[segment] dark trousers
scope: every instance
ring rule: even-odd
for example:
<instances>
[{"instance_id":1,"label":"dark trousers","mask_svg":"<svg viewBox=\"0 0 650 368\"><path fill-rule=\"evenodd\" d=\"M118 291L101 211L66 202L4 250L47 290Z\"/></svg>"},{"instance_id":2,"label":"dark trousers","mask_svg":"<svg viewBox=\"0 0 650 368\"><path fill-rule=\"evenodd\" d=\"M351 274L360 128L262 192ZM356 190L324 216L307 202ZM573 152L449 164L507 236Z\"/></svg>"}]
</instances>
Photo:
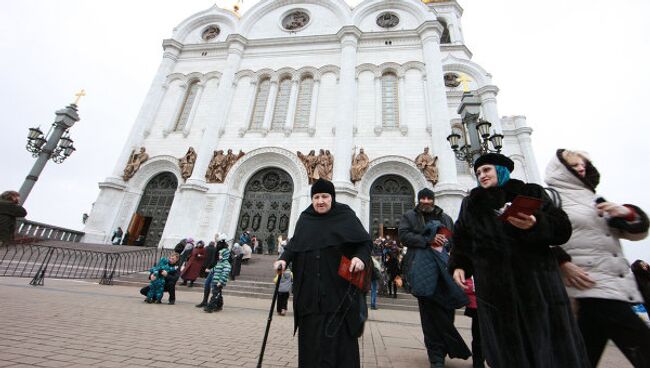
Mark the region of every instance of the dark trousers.
<instances>
[{"instance_id":1,"label":"dark trousers","mask_svg":"<svg viewBox=\"0 0 650 368\"><path fill-rule=\"evenodd\" d=\"M453 324L455 313L455 309L447 309L442 307L431 299L423 297L418 297L418 302L425 345L430 363L442 363L446 355L466 359L472 354Z\"/></svg>"},{"instance_id":2,"label":"dark trousers","mask_svg":"<svg viewBox=\"0 0 650 368\"><path fill-rule=\"evenodd\" d=\"M175 279L173 283L170 281L166 281L164 287L163 291L169 293L169 301L171 302L175 302L175 287L176 281ZM140 290L140 292L143 296L147 296L148 292L149 294L150 287L149 285L144 287Z\"/></svg>"},{"instance_id":3,"label":"dark trousers","mask_svg":"<svg viewBox=\"0 0 650 368\"><path fill-rule=\"evenodd\" d=\"M332 318L333 314L313 314L299 317L298 338L298 344L299 350L298 354L299 368L356 368L360 367L360 357L359 352L358 339L351 336L345 322L341 325L338 324L339 319L335 317L334 322L327 324Z\"/></svg>"},{"instance_id":4,"label":"dark trousers","mask_svg":"<svg viewBox=\"0 0 650 368\"><path fill-rule=\"evenodd\" d=\"M471 325L472 339L471 348L472 352L473 368L480 368L484 367L484 362L485 360L483 356L481 343L479 323L477 310L473 308L466 307L465 311L465 315L472 319Z\"/></svg>"},{"instance_id":5,"label":"dark trousers","mask_svg":"<svg viewBox=\"0 0 650 368\"><path fill-rule=\"evenodd\" d=\"M283 310L287 310L288 305L289 293L290 292L278 292L277 307L277 312L279 313Z\"/></svg>"},{"instance_id":6,"label":"dark trousers","mask_svg":"<svg viewBox=\"0 0 650 368\"><path fill-rule=\"evenodd\" d=\"M612 340L631 363L636 367L650 367L650 328L633 312L631 304L621 301L593 298L579 298L578 303L578 324L584 340L591 365L596 367L604 350L608 339Z\"/></svg>"},{"instance_id":7,"label":"dark trousers","mask_svg":"<svg viewBox=\"0 0 650 368\"><path fill-rule=\"evenodd\" d=\"M395 277L389 277L388 282L388 294L389 296L392 295L396 296L397 294L397 286L395 282Z\"/></svg>"}]
</instances>

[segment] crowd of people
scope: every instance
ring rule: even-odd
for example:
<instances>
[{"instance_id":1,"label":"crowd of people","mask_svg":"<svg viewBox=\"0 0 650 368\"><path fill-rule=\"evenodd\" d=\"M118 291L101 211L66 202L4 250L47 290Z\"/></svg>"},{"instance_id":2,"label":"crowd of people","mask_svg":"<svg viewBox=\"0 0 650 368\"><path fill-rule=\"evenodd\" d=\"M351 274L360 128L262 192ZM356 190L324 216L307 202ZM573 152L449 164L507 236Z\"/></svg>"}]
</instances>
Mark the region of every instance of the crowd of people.
<instances>
[{"instance_id":1,"label":"crowd of people","mask_svg":"<svg viewBox=\"0 0 650 368\"><path fill-rule=\"evenodd\" d=\"M335 185L321 177L311 186L311 204L301 213L289 242L281 238L264 248L248 230L230 247L223 233L208 244L188 238L181 240L170 257L165 257L149 270L149 285L141 289L147 303L161 303L164 291L169 293L169 304L174 304L176 281L191 288L199 277L205 278L203 298L197 306L210 313L224 309L223 290L229 279L234 280L254 253L280 254L273 267L279 287L277 314L287 314L289 293L293 293L294 332L298 332L298 363L300 367L360 367L359 340L368 316L366 297L370 290L371 309L377 309L377 293L396 298L398 286L417 298L424 340L430 367L444 367L446 357L466 359L473 355L473 367L513 367L597 367L608 340L612 340L634 367L650 367L650 328L632 308L647 308L650 296L650 266L640 259L630 265L623 253L620 239L637 241L647 237L650 220L639 206L608 201L596 192L601 176L586 153L560 149L546 168L545 187L511 178L515 163L505 155L494 153L482 154L473 165L478 184L463 200L456 221L435 204L435 193L426 187L418 191L415 207L405 212L400 220L397 239L383 237L372 240L355 213L348 205L336 201ZM5 192L0 199L1 242L10 239L15 217L26 215L15 192ZM463 307L472 321L471 351L454 325L455 310ZM119 228L111 240L118 245L126 235Z\"/></svg>"}]
</instances>

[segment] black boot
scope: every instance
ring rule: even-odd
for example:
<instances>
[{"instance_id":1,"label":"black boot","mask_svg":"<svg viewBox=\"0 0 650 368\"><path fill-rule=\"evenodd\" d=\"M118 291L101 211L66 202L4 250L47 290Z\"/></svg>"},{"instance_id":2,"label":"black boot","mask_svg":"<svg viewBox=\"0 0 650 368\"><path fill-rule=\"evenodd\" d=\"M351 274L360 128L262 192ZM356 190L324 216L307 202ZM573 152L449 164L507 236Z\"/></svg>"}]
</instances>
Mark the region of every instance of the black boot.
<instances>
[{"instance_id":1,"label":"black boot","mask_svg":"<svg viewBox=\"0 0 650 368\"><path fill-rule=\"evenodd\" d=\"M194 285L194 280L190 281L189 287L193 287Z\"/></svg>"},{"instance_id":2,"label":"black boot","mask_svg":"<svg viewBox=\"0 0 650 368\"><path fill-rule=\"evenodd\" d=\"M200 308L207 306L209 294L210 294L210 290L208 289L209 290L204 290L204 294L202 302L196 305L195 306L195 307Z\"/></svg>"}]
</instances>

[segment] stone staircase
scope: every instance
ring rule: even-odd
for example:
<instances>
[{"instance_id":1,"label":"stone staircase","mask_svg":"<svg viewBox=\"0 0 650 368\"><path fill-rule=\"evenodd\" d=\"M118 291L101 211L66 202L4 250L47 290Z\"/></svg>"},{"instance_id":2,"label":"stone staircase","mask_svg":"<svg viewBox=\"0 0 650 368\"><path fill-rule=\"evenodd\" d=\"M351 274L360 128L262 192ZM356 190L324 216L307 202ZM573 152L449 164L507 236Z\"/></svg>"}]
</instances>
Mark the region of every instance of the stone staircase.
<instances>
[{"instance_id":1,"label":"stone staircase","mask_svg":"<svg viewBox=\"0 0 650 368\"><path fill-rule=\"evenodd\" d=\"M278 257L274 255L253 255L248 264L242 264L241 273L234 281L229 281L227 286L224 290L224 295L259 298L271 300L274 289L272 264ZM417 299L406 293L398 292L397 298L387 297L378 294L377 305L379 309L407 310L418 311ZM128 285L142 287L147 285L147 273L137 273L127 275L114 279L114 284L121 285ZM194 291L198 293L202 293L204 280L199 278L195 282L195 286L191 288L177 284L177 290L183 290ZM198 294L195 300L200 301L200 297ZM369 304L369 294L368 296L368 306Z\"/></svg>"}]
</instances>

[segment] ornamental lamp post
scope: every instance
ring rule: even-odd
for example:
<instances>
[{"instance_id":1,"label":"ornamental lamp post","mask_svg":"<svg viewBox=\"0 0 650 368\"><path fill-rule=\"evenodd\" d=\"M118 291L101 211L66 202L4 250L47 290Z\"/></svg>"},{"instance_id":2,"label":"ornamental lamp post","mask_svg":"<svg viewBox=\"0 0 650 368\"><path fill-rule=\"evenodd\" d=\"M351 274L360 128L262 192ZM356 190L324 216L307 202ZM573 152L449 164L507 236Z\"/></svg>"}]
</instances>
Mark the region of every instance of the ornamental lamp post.
<instances>
[{"instance_id":1,"label":"ornamental lamp post","mask_svg":"<svg viewBox=\"0 0 650 368\"><path fill-rule=\"evenodd\" d=\"M452 133L447 138L454 153L456 158L460 161L465 162L470 169L471 169L476 158L486 153L493 152L500 153L503 143L503 135L495 133L491 134L490 130L492 123L480 118L480 111L481 103L480 99L470 92L467 84L470 80L464 75L457 80L464 83L464 91L460 105L457 111L460 114L462 127L452 128ZM490 142L492 146L490 149Z\"/></svg>"},{"instance_id":2,"label":"ornamental lamp post","mask_svg":"<svg viewBox=\"0 0 650 368\"><path fill-rule=\"evenodd\" d=\"M33 157L37 158L31 170L19 190L21 206L25 202L49 159L57 163L61 163L71 155L76 150L73 145L73 141L70 137L69 130L80 119L77 113L77 106L81 97L86 95L83 89L77 93L75 101L65 108L55 112L56 117L54 122L45 136L39 128L29 128L29 132L27 138L26 150L31 153Z\"/></svg>"}]
</instances>

